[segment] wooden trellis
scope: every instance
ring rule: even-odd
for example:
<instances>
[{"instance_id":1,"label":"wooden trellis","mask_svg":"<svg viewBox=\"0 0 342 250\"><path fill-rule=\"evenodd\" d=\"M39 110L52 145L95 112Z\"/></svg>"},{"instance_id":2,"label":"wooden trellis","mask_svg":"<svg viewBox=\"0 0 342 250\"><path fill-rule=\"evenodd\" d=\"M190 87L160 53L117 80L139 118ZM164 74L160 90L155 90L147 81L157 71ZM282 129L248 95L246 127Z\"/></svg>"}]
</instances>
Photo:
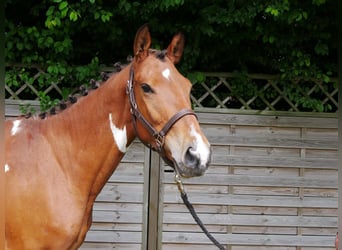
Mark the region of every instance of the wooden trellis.
<instances>
[{"instance_id":1,"label":"wooden trellis","mask_svg":"<svg viewBox=\"0 0 342 250\"><path fill-rule=\"evenodd\" d=\"M282 81L278 75L252 74L244 75L244 77L231 73L203 73L205 76L205 80L194 84L191 97L194 107L205 108L203 107L220 108L229 108L247 110L280 111L307 111L336 112L338 108L338 99L337 78L331 78L329 82L324 82L320 80L310 79L303 81L296 80L289 82ZM19 75L16 80L21 81L20 84L5 85L6 99L15 100L27 99L27 92L29 92L30 100L39 100L39 93L40 91L48 95L52 94L58 98L62 99L63 89L60 82L51 82L47 88L41 88L38 79L45 74L44 69L37 66L23 67L21 67L31 74L28 79L20 77L20 68L17 67ZM110 68L106 68L105 71L114 71Z\"/></svg>"},{"instance_id":2,"label":"wooden trellis","mask_svg":"<svg viewBox=\"0 0 342 250\"><path fill-rule=\"evenodd\" d=\"M291 82L292 88L297 88L296 92L297 94L295 100L289 96L286 85L280 81L279 76L275 75L247 74L246 78L249 83L245 88L250 86L254 88L254 94L249 97L235 90L237 83L234 82L238 75L231 73L205 73L206 80L195 84L193 90L191 97L195 107L233 108L249 110L256 109L265 111L270 110L274 111L278 110L287 111L313 111L309 107L305 110L305 104L301 103L306 99L308 100L312 99L324 106L330 105L329 112L336 112L338 105L337 95L338 97L337 79L333 78L327 83L317 80L297 81ZM197 91L201 89L203 91Z\"/></svg>"},{"instance_id":3,"label":"wooden trellis","mask_svg":"<svg viewBox=\"0 0 342 250\"><path fill-rule=\"evenodd\" d=\"M11 85L5 83L6 99L10 99L17 100L25 99L27 98L22 96L27 92L29 92L30 98L32 100L39 100L39 90L46 94L51 94L49 93L55 92L61 96L62 96L62 90L59 85L59 82L50 82L48 87L42 88L39 83L38 79L45 74L45 70L38 66L32 66L28 67L14 67L18 69L18 75L15 79L20 83ZM29 69L29 72L25 72L30 75L30 78L25 80L20 77L20 69Z\"/></svg>"}]
</instances>

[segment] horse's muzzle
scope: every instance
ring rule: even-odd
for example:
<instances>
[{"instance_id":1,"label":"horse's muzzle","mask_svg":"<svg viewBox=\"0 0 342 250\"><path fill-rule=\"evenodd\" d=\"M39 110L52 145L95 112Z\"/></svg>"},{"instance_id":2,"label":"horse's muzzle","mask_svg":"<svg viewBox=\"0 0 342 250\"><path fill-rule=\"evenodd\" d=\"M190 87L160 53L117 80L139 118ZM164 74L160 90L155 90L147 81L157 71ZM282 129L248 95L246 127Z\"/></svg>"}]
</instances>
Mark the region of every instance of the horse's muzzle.
<instances>
[{"instance_id":1,"label":"horse's muzzle","mask_svg":"<svg viewBox=\"0 0 342 250\"><path fill-rule=\"evenodd\" d=\"M201 150L195 147L189 147L186 151L183 158L182 162L175 164L176 171L183 177L187 178L199 176L203 175L208 168L211 158L211 150L210 146L209 149Z\"/></svg>"}]
</instances>

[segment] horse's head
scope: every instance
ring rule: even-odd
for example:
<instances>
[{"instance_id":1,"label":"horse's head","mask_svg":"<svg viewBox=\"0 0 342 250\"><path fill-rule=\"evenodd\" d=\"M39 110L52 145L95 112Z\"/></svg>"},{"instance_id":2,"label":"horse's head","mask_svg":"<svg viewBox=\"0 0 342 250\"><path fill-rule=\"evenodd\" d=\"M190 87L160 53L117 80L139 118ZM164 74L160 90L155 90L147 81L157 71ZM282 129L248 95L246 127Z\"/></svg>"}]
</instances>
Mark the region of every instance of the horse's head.
<instances>
[{"instance_id":1,"label":"horse's head","mask_svg":"<svg viewBox=\"0 0 342 250\"><path fill-rule=\"evenodd\" d=\"M151 40L148 28L145 24L137 32L134 43L134 58L132 64L129 85L128 87L137 136L146 144L157 150L167 163L175 168L176 171L184 177L201 176L207 168L210 161L211 151L209 142L201 130L197 118L191 109L190 94L191 88L191 84L189 80L179 73L175 66L179 61L183 53L184 41L183 35L179 33L175 35L167 49L163 51L150 50Z\"/></svg>"}]
</instances>

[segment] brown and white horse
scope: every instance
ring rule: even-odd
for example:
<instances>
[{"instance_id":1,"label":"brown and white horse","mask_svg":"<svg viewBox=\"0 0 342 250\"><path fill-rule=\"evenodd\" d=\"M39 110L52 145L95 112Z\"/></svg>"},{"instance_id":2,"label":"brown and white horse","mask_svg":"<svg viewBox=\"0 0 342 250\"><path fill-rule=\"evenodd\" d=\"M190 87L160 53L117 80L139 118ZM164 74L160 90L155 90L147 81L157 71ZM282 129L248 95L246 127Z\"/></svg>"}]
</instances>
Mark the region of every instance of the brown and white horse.
<instances>
[{"instance_id":1,"label":"brown and white horse","mask_svg":"<svg viewBox=\"0 0 342 250\"><path fill-rule=\"evenodd\" d=\"M211 154L210 145L201 130L195 115L191 110L190 95L191 83L177 71L174 65L179 61L183 53L184 39L182 34L176 34L165 51L150 50L151 39L148 28L145 24L137 32L133 47L134 57L132 62L121 71L113 75L96 90L92 91L64 110L42 118L32 117L28 119L22 118L6 121L5 130L5 143L6 209L5 229L6 239L6 249L22 250L29 249L47 249L51 250L76 249L81 245L92 222L92 208L95 199L123 157L127 148L136 136L143 142L158 151L162 157L184 177L202 176L208 166Z\"/></svg>"}]
</instances>

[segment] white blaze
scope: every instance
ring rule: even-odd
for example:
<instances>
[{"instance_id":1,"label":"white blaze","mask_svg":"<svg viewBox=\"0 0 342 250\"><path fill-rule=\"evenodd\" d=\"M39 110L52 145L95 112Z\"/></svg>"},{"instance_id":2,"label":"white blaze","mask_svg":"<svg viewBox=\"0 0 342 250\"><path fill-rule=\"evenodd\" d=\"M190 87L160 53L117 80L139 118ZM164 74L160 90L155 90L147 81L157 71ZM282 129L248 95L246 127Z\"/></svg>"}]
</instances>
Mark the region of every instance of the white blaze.
<instances>
[{"instance_id":1,"label":"white blaze","mask_svg":"<svg viewBox=\"0 0 342 250\"><path fill-rule=\"evenodd\" d=\"M169 80L170 72L170 71L168 68L166 69L162 72L162 74L164 77L165 78L168 80Z\"/></svg>"},{"instance_id":2,"label":"white blaze","mask_svg":"<svg viewBox=\"0 0 342 250\"><path fill-rule=\"evenodd\" d=\"M10 168L8 164L5 164L4 169L6 174L10 169Z\"/></svg>"},{"instance_id":3,"label":"white blaze","mask_svg":"<svg viewBox=\"0 0 342 250\"><path fill-rule=\"evenodd\" d=\"M15 120L14 122L13 120L13 125L11 130L11 134L12 136L14 135L20 131L20 128L21 120Z\"/></svg>"},{"instance_id":4,"label":"white blaze","mask_svg":"<svg viewBox=\"0 0 342 250\"><path fill-rule=\"evenodd\" d=\"M191 133L190 131L191 136L195 137L196 144L196 148L194 152L193 150L191 153L196 155L199 157L201 164L203 164L207 162L209 158L210 154L210 149L207 144L203 141L203 139L200 134L196 131L195 127L192 123L191 128Z\"/></svg>"},{"instance_id":5,"label":"white blaze","mask_svg":"<svg viewBox=\"0 0 342 250\"><path fill-rule=\"evenodd\" d=\"M119 150L123 153L127 152L126 151L127 139L126 129L126 126L122 129L117 128L114 124L112 119L112 115L110 112L109 117L109 122L113 137L116 144Z\"/></svg>"}]
</instances>

